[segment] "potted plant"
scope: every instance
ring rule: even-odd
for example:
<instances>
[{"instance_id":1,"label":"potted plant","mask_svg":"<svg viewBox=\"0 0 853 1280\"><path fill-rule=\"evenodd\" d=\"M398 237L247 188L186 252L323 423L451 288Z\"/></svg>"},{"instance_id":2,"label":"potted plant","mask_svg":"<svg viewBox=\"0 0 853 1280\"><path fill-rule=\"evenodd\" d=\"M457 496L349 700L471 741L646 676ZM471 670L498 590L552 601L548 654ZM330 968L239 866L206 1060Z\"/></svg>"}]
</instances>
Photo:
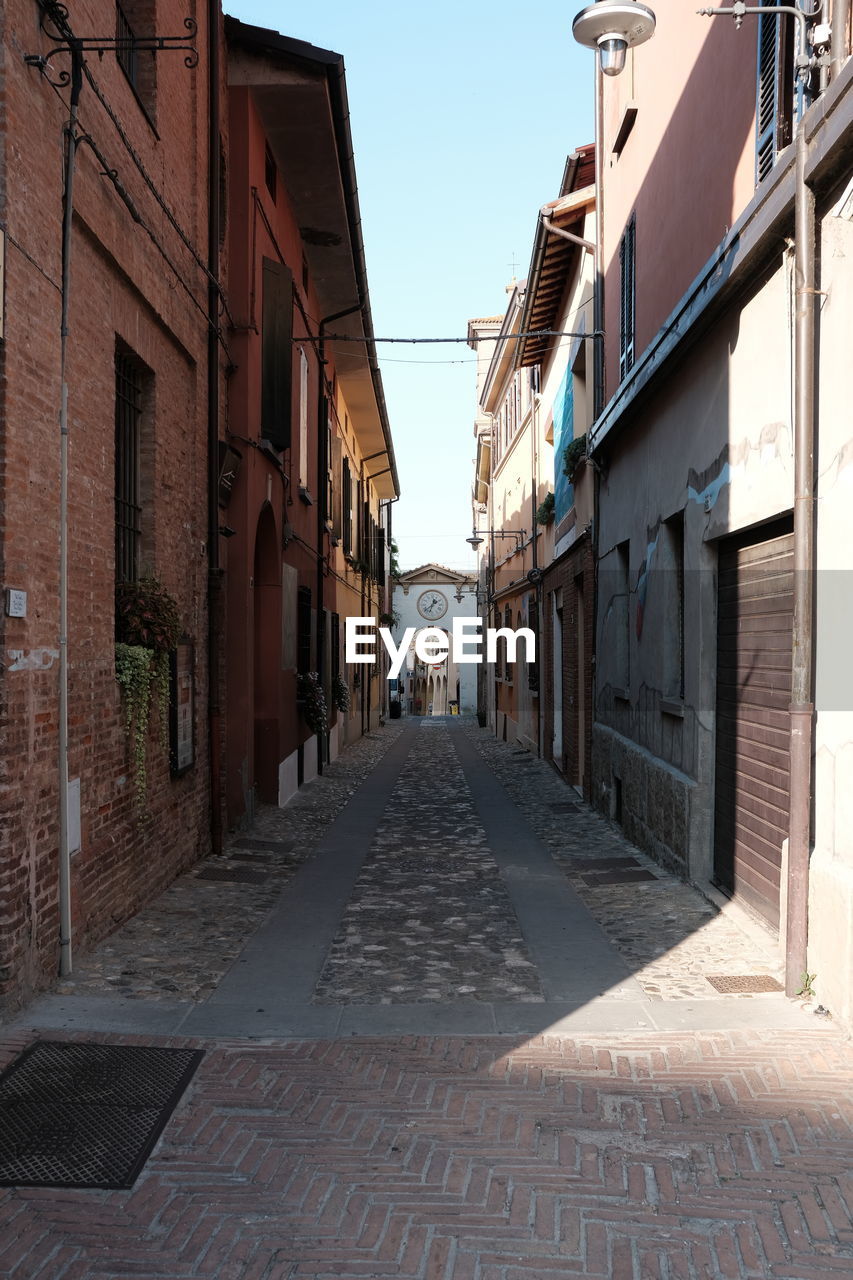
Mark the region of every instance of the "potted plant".
<instances>
[{"instance_id":1,"label":"potted plant","mask_svg":"<svg viewBox=\"0 0 853 1280\"><path fill-rule=\"evenodd\" d=\"M181 628L177 602L153 575L117 584L115 602L116 645L115 649L116 679L121 689L126 733L132 754L135 786L138 804L144 810L147 784L146 761L147 740L152 713L156 706L160 719L161 742L167 746L170 671L169 656L180 638Z\"/></svg>"},{"instance_id":2,"label":"potted plant","mask_svg":"<svg viewBox=\"0 0 853 1280\"><path fill-rule=\"evenodd\" d=\"M563 472L573 483L575 473L579 465L586 457L587 436L584 434L571 440L567 445L563 454Z\"/></svg>"},{"instance_id":3,"label":"potted plant","mask_svg":"<svg viewBox=\"0 0 853 1280\"><path fill-rule=\"evenodd\" d=\"M316 734L326 734L328 726L328 714L324 691L317 672L310 672L297 675L297 701L303 716L310 729Z\"/></svg>"},{"instance_id":4,"label":"potted plant","mask_svg":"<svg viewBox=\"0 0 853 1280\"><path fill-rule=\"evenodd\" d=\"M536 513L536 520L537 524L544 526L548 525L553 518L555 507L555 496L553 492L549 492L543 501L539 506Z\"/></svg>"},{"instance_id":5,"label":"potted plant","mask_svg":"<svg viewBox=\"0 0 853 1280\"><path fill-rule=\"evenodd\" d=\"M334 678L332 685L332 697L334 704L339 711L345 713L350 709L351 701L351 697L349 687L339 671Z\"/></svg>"}]
</instances>

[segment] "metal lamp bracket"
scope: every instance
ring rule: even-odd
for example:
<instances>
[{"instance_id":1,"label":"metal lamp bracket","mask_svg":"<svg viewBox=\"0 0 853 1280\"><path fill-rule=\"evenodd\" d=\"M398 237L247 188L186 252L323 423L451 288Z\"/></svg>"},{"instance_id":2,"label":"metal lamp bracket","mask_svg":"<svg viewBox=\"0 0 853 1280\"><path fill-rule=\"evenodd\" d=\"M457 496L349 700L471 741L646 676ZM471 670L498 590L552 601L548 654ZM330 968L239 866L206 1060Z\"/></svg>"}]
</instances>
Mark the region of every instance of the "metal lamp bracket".
<instances>
[{"instance_id":1,"label":"metal lamp bracket","mask_svg":"<svg viewBox=\"0 0 853 1280\"><path fill-rule=\"evenodd\" d=\"M100 58L107 52L116 52L131 42L115 37L86 36L80 37L73 34L66 6L54 0L40 0L41 16L41 29L53 44L55 53L69 53L79 59L88 53L97 53ZM132 44L135 51L148 51L154 54L167 51L181 51L185 53L184 64L190 70L198 65L199 53L191 42L197 34L198 26L194 18L184 18L184 34L174 36L142 36L133 38ZM52 68L48 55L31 54L24 57L25 64L37 67L45 76ZM63 87L71 81L71 72L64 70L56 74L58 79L50 81L57 87Z\"/></svg>"}]
</instances>

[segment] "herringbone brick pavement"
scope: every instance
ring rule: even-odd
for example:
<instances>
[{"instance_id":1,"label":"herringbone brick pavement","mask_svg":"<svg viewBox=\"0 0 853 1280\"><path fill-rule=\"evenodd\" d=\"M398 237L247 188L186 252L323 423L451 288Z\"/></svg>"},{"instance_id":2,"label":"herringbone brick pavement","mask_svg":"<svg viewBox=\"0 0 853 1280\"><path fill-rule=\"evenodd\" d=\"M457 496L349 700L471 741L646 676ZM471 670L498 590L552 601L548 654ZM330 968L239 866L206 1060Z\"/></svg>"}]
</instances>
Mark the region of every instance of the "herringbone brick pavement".
<instances>
[{"instance_id":1,"label":"herringbone brick pavement","mask_svg":"<svg viewBox=\"0 0 853 1280\"><path fill-rule=\"evenodd\" d=\"M416 1280L546 1280L574 1276L646 1280L734 1277L804 1280L853 1274L853 1050L830 1029L799 1033L722 1033L569 1041L543 1035L525 1043L504 1039L421 1038L213 1045L134 1189L122 1192L0 1189L0 1275L18 1280L178 1280L333 1280L396 1277ZM23 1045L4 1044L2 1066Z\"/></svg>"}]
</instances>

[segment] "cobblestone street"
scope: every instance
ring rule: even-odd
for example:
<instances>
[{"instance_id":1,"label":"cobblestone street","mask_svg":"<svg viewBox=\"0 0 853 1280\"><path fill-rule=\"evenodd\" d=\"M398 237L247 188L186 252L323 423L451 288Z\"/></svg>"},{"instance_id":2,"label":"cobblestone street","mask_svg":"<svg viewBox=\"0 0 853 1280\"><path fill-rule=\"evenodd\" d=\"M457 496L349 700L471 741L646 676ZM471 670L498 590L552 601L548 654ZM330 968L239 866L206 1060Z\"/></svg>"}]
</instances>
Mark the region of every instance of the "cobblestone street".
<instances>
[{"instance_id":1,"label":"cobblestone street","mask_svg":"<svg viewBox=\"0 0 853 1280\"><path fill-rule=\"evenodd\" d=\"M768 934L653 865L542 763L464 720L392 723L354 745L282 810L264 809L251 830L233 834L221 857L202 862L76 966L74 977L37 1001L3 1032L3 1065L35 1037L202 1048L205 1058L132 1191L0 1187L0 1275L18 1280L164 1280L208 1276L232 1280L409 1277L430 1280L516 1280L583 1275L651 1280L839 1276L853 1269L852 1052L840 1029L778 992L722 995L709 977L779 977L778 955Z\"/></svg>"}]
</instances>

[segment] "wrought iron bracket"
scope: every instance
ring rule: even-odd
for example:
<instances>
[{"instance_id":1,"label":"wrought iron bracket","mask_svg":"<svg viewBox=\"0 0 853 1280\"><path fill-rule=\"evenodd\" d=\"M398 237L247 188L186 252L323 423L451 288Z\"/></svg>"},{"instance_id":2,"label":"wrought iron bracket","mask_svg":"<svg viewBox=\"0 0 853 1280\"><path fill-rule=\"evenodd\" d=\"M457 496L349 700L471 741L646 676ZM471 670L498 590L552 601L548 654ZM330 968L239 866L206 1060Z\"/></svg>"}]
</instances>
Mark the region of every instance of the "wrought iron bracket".
<instances>
[{"instance_id":1,"label":"wrought iron bracket","mask_svg":"<svg viewBox=\"0 0 853 1280\"><path fill-rule=\"evenodd\" d=\"M71 27L67 7L56 0L38 0L41 11L41 29L53 44L53 53L68 53L78 59L89 53L97 53L100 58L107 52L116 52L131 45L134 51L151 53L175 51L185 52L184 64L188 69L196 68L199 60L198 51L192 43L198 31L197 21L191 17L184 18L184 34L172 36L135 36L130 40L123 40L114 35L109 37L93 36L76 37ZM30 54L23 59L28 65L35 66L45 75L52 69L48 55ZM70 72L58 72L58 81L50 81L60 86L69 84Z\"/></svg>"}]
</instances>

